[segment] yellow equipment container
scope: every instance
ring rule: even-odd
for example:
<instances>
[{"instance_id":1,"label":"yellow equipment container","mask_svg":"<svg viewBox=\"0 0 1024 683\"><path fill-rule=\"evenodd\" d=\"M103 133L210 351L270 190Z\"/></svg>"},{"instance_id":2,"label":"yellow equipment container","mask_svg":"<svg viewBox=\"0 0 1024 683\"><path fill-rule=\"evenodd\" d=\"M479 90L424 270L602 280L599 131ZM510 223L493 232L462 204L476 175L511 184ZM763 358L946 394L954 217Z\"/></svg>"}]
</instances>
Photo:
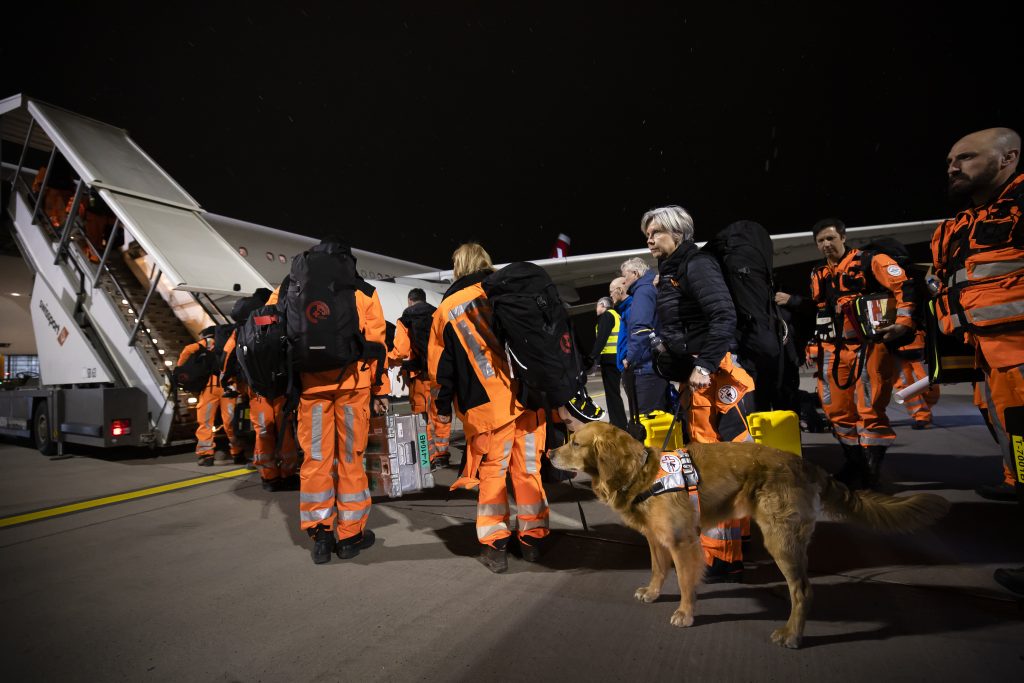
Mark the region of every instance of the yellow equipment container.
<instances>
[{"instance_id":1,"label":"yellow equipment container","mask_svg":"<svg viewBox=\"0 0 1024 683\"><path fill-rule=\"evenodd\" d=\"M645 446L661 450L665 442L666 435L673 420L673 414L662 411L656 410L648 414L640 414L640 421L646 431L646 436L644 442ZM677 420L672 430L672 435L665 449L671 451L685 446L681 425Z\"/></svg>"},{"instance_id":2,"label":"yellow equipment container","mask_svg":"<svg viewBox=\"0 0 1024 683\"><path fill-rule=\"evenodd\" d=\"M792 411L771 411L765 412L753 413L747 416L747 420L749 431L754 440L758 443L801 456L801 435L798 415Z\"/></svg>"}]
</instances>

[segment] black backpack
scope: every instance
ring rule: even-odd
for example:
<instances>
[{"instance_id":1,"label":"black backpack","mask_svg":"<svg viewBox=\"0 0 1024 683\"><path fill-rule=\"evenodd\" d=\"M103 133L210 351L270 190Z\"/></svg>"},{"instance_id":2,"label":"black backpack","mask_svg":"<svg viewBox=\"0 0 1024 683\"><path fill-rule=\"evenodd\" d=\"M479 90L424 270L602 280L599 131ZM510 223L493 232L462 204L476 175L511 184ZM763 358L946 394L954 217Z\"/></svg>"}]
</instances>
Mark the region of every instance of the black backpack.
<instances>
[{"instance_id":1,"label":"black backpack","mask_svg":"<svg viewBox=\"0 0 1024 683\"><path fill-rule=\"evenodd\" d=\"M435 307L425 302L419 302L407 308L399 319L406 328L409 334L412 350L410 357L403 365L405 369L414 372L424 372L427 368L428 345Z\"/></svg>"},{"instance_id":2,"label":"black backpack","mask_svg":"<svg viewBox=\"0 0 1024 683\"><path fill-rule=\"evenodd\" d=\"M378 360L375 382L379 384L385 369L386 346L379 343L368 343L360 329L354 293L358 289L371 297L375 289L359 276L350 249L336 242L324 242L298 255L293 259L290 272L281 288L279 305L284 311L293 369L300 372L316 372L330 370L344 371L349 365L360 360Z\"/></svg>"},{"instance_id":3,"label":"black backpack","mask_svg":"<svg viewBox=\"0 0 1024 683\"><path fill-rule=\"evenodd\" d=\"M702 250L714 256L719 263L736 310L737 322L737 342L741 359L753 361L756 366L780 362L787 330L774 299L775 289L772 277L773 267L773 247L771 237L764 227L753 221L741 220L728 225L705 244Z\"/></svg>"},{"instance_id":4,"label":"black backpack","mask_svg":"<svg viewBox=\"0 0 1024 683\"><path fill-rule=\"evenodd\" d=\"M289 381L289 371L287 335L285 315L277 306L263 306L253 311L239 329L236 341L235 357L242 376L251 389L259 395L271 400L287 392Z\"/></svg>"},{"instance_id":5,"label":"black backpack","mask_svg":"<svg viewBox=\"0 0 1024 683\"><path fill-rule=\"evenodd\" d=\"M212 375L220 370L218 363L219 358L218 354L207 348L204 342L200 342L200 348L188 357L185 362L175 368L171 375L175 386L191 393L201 393L207 385Z\"/></svg>"},{"instance_id":6,"label":"black backpack","mask_svg":"<svg viewBox=\"0 0 1024 683\"><path fill-rule=\"evenodd\" d=\"M568 402L579 388L582 365L570 324L568 313L559 296L556 287L544 269L532 263L520 262L510 264L486 278L481 284L493 309L493 329L499 340L504 344L513 376L520 381L520 401L529 408L555 408Z\"/></svg>"}]
</instances>

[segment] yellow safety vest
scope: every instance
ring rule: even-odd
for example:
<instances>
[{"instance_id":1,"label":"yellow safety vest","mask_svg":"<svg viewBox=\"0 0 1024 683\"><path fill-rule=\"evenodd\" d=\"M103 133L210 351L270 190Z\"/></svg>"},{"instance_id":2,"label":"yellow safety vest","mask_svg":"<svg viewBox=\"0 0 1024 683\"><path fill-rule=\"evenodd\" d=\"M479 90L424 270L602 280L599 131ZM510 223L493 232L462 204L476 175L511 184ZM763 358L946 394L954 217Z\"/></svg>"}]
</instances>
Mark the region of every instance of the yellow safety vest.
<instances>
[{"instance_id":1,"label":"yellow safety vest","mask_svg":"<svg viewBox=\"0 0 1024 683\"><path fill-rule=\"evenodd\" d=\"M620 327L621 317L615 309L607 309L613 315L614 321L613 327L607 339L604 347L601 353L602 355L609 354L613 355L617 353L617 346ZM597 332L597 325L595 325L595 335Z\"/></svg>"}]
</instances>

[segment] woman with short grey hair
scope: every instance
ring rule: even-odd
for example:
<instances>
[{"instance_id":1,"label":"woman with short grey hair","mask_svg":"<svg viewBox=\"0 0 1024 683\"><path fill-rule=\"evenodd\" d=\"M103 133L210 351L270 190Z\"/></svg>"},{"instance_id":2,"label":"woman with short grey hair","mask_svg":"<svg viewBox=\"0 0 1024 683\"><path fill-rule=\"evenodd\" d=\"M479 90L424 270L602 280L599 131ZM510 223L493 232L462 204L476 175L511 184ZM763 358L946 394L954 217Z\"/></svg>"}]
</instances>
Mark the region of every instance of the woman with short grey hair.
<instances>
[{"instance_id":1,"label":"woman with short grey hair","mask_svg":"<svg viewBox=\"0 0 1024 683\"><path fill-rule=\"evenodd\" d=\"M673 240L677 245L688 240L692 240L694 236L694 224L693 219L689 213L681 207L676 205L670 205L663 207L652 209L646 212L641 219L641 231L646 238L648 231L648 227L651 223L656 221L672 235Z\"/></svg>"}]
</instances>

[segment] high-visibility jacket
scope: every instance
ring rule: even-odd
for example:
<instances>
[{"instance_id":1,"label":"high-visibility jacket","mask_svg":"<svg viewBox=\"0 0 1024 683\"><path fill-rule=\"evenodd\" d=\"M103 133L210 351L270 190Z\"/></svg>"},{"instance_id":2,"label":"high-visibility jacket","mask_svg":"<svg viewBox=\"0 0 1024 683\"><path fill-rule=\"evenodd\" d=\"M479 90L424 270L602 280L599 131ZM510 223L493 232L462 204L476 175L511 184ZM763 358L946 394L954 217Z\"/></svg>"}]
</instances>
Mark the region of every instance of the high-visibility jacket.
<instances>
[{"instance_id":1,"label":"high-visibility jacket","mask_svg":"<svg viewBox=\"0 0 1024 683\"><path fill-rule=\"evenodd\" d=\"M613 318L613 325L601 351L601 355L614 355L617 353L619 332L621 327L621 317L615 309L608 309L607 312L611 314ZM595 325L595 333L598 333L598 325Z\"/></svg>"},{"instance_id":2,"label":"high-visibility jacket","mask_svg":"<svg viewBox=\"0 0 1024 683\"><path fill-rule=\"evenodd\" d=\"M897 312L895 323L914 328L912 317L914 310L912 284L906 272L890 257L881 253L874 254L870 264L870 275L865 271L860 250L849 248L839 263L834 266L828 263L815 268L811 275L811 296L818 304L820 314L830 316L835 322L835 334L847 343L856 343L858 335L853 323L841 311L857 296L882 292L887 289L896 300Z\"/></svg>"},{"instance_id":3,"label":"high-visibility jacket","mask_svg":"<svg viewBox=\"0 0 1024 683\"><path fill-rule=\"evenodd\" d=\"M941 331L947 334L966 333L973 344L978 347L989 366L1001 368L1024 364L1024 230L1024 172L1013 177L994 201L986 205L967 209L940 224L933 235L931 245L935 273L941 282L935 308Z\"/></svg>"},{"instance_id":4,"label":"high-visibility jacket","mask_svg":"<svg viewBox=\"0 0 1024 683\"><path fill-rule=\"evenodd\" d=\"M492 310L481 284L489 272L480 272L461 278L450 287L433 316L428 351L428 372L440 386L436 402L439 415L451 415L453 403L466 428L474 433L494 430L515 420L525 410L516 398L517 392L504 353L491 328Z\"/></svg>"},{"instance_id":5,"label":"high-visibility jacket","mask_svg":"<svg viewBox=\"0 0 1024 683\"><path fill-rule=\"evenodd\" d=\"M192 355L196 353L202 348L212 352L215 347L215 342L213 338L208 337L187 345L182 350L177 361L177 366L183 365ZM217 372L213 372L210 377L205 388L220 387L220 374Z\"/></svg>"},{"instance_id":6,"label":"high-visibility jacket","mask_svg":"<svg viewBox=\"0 0 1024 683\"><path fill-rule=\"evenodd\" d=\"M395 325L395 333L393 343L393 347L387 352L387 363L389 368L397 367L401 367L404 361L410 357L411 353L411 340L407 329L400 319Z\"/></svg>"}]
</instances>

